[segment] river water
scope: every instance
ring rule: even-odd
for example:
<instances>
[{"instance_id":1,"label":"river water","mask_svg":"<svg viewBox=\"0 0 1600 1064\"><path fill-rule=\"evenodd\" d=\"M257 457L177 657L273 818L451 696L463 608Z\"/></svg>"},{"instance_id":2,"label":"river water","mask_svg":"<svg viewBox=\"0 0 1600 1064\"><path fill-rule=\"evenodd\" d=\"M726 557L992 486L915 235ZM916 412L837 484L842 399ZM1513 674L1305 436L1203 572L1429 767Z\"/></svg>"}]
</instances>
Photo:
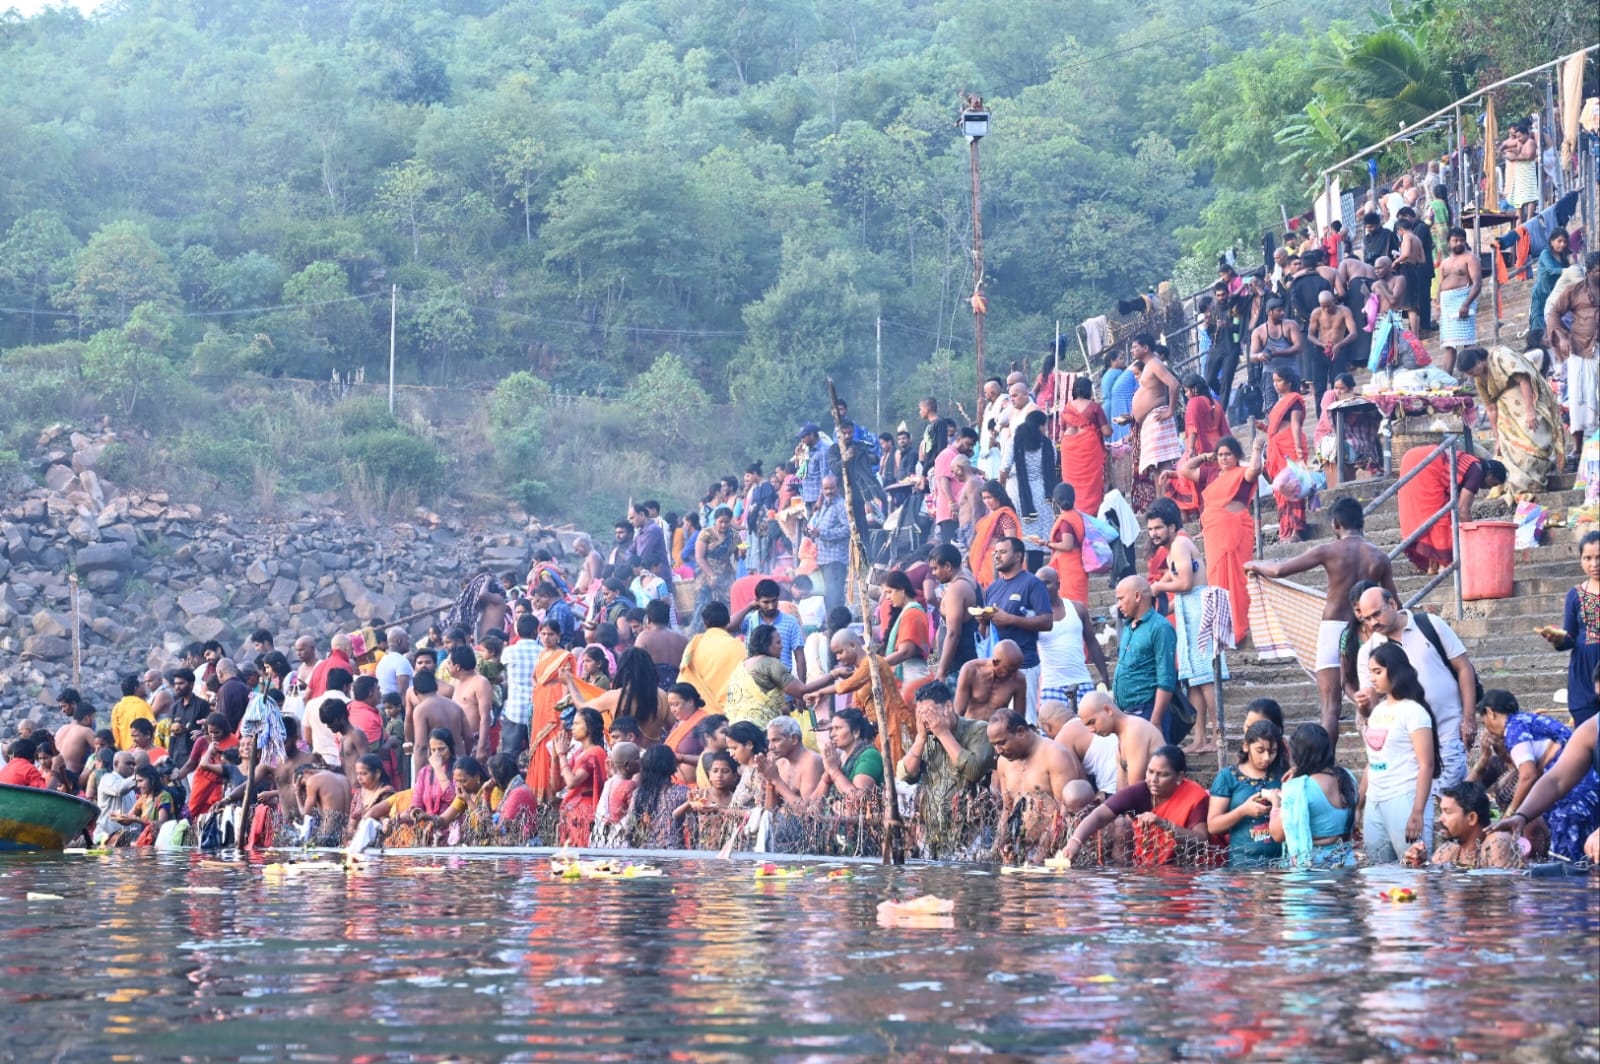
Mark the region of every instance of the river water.
<instances>
[{"instance_id":1,"label":"river water","mask_svg":"<svg viewBox=\"0 0 1600 1064\"><path fill-rule=\"evenodd\" d=\"M748 861L657 859L663 879L552 881L547 858L453 853L379 859L357 868L302 869L151 852L0 860L0 1060L190 1060L931 1060L961 1054L1096 1061L1202 1059L1600 1061L1600 882L1378 870L1371 874L1095 873L1032 877L950 866L853 866L854 878L757 879ZM887 929L878 925L878 902L928 893L954 901L951 928ZM1378 890L1402 883L1417 891L1411 904L1380 899Z\"/></svg>"}]
</instances>

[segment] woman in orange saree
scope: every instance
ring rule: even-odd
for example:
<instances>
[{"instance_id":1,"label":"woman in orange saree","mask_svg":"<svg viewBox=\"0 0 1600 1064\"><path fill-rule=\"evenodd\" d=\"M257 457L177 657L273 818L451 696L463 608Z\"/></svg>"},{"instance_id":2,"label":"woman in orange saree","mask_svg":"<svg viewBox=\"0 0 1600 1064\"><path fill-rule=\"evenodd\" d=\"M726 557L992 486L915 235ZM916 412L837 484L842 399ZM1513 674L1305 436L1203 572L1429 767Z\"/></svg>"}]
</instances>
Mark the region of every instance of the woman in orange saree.
<instances>
[{"instance_id":1,"label":"woman in orange saree","mask_svg":"<svg viewBox=\"0 0 1600 1064\"><path fill-rule=\"evenodd\" d=\"M534 669L533 706L529 736L529 761L526 782L538 800L547 801L554 797L558 787L547 744L561 731L560 704L568 695L564 675L575 668L576 663L572 654L561 645L562 633L559 624L548 622L540 626L538 635L543 649Z\"/></svg>"},{"instance_id":2,"label":"woman in orange saree","mask_svg":"<svg viewBox=\"0 0 1600 1064\"><path fill-rule=\"evenodd\" d=\"M1417 529L1445 505L1452 493L1445 455L1441 454L1428 462L1426 467L1400 489L1397 498L1400 528L1408 533ZM1497 461L1485 461L1464 452L1457 452L1455 473L1460 492L1458 511L1460 521L1470 521L1473 500L1477 492L1504 484L1506 475L1505 467ZM1455 558L1451 524L1447 518L1439 521L1405 552L1419 571L1435 574ZM1434 446L1422 445L1408 449L1401 458L1397 476L1402 479L1432 454Z\"/></svg>"},{"instance_id":3,"label":"woman in orange saree","mask_svg":"<svg viewBox=\"0 0 1600 1064\"><path fill-rule=\"evenodd\" d=\"M1047 543L1050 567L1056 570L1060 579L1059 591L1062 599L1088 606L1088 577L1084 565L1082 553L1086 531L1082 514L1077 511L1075 489L1073 483L1063 482L1054 489L1052 500L1058 513Z\"/></svg>"},{"instance_id":4,"label":"woman in orange saree","mask_svg":"<svg viewBox=\"0 0 1600 1064\"><path fill-rule=\"evenodd\" d=\"M1294 370L1281 365L1273 374L1273 383L1279 397L1270 412L1265 425L1267 435L1266 472L1269 480L1273 480L1292 462L1305 463L1308 451L1304 432L1305 410L1304 399L1299 390L1300 381ZM1301 539L1307 526L1305 498L1291 499L1275 490L1274 496L1279 514L1279 543Z\"/></svg>"},{"instance_id":5,"label":"woman in orange saree","mask_svg":"<svg viewBox=\"0 0 1600 1064\"><path fill-rule=\"evenodd\" d=\"M1094 401L1092 381L1086 376L1080 376L1073 383L1071 400L1064 404L1060 412L1060 427L1061 480L1075 487L1079 509L1097 515L1105 492L1107 454L1106 439L1111 435L1111 425L1102 407Z\"/></svg>"},{"instance_id":6,"label":"woman in orange saree","mask_svg":"<svg viewBox=\"0 0 1600 1064\"><path fill-rule=\"evenodd\" d=\"M1253 557L1255 548L1255 523L1249 506L1260 474L1264 439L1258 435L1249 465L1244 464L1242 445L1229 435L1218 441L1215 454L1194 455L1180 463L1178 470L1185 478L1198 482L1202 465L1208 460L1215 459L1217 472L1203 492L1201 523L1208 584L1228 590L1235 641L1242 641L1249 629L1249 593L1243 564Z\"/></svg>"},{"instance_id":7,"label":"woman in orange saree","mask_svg":"<svg viewBox=\"0 0 1600 1064\"><path fill-rule=\"evenodd\" d=\"M992 555L993 547L1004 537L1021 537L1021 522L1016 512L1009 504L1009 496L1004 486L997 480L989 480L982 487L982 500L988 512L977 521L969 553L969 566L980 586L987 586L995 577Z\"/></svg>"}]
</instances>

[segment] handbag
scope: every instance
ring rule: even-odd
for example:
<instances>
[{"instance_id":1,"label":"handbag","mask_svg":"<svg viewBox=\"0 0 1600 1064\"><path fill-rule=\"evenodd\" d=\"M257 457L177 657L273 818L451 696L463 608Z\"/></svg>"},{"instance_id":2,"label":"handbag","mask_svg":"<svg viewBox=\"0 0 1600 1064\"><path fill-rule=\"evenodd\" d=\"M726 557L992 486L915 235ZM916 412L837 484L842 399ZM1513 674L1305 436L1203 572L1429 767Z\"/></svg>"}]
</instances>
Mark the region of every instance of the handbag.
<instances>
[{"instance_id":1,"label":"handbag","mask_svg":"<svg viewBox=\"0 0 1600 1064\"><path fill-rule=\"evenodd\" d=\"M1172 745L1180 744L1192 731L1197 719L1197 712L1181 688L1173 690L1172 698L1167 710L1171 720L1167 742Z\"/></svg>"}]
</instances>

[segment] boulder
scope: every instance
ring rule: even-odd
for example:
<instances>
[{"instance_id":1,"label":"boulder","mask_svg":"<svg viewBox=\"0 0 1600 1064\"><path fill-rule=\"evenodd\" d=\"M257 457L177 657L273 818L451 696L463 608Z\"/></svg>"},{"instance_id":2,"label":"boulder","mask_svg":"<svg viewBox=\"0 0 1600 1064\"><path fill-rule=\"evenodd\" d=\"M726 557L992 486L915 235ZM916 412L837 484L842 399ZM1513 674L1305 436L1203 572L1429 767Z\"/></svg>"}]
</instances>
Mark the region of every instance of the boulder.
<instances>
[{"instance_id":1,"label":"boulder","mask_svg":"<svg viewBox=\"0 0 1600 1064\"><path fill-rule=\"evenodd\" d=\"M245 578L251 583L258 586L265 585L272 582L272 575L266 563L258 558L249 564L245 571Z\"/></svg>"},{"instance_id":2,"label":"boulder","mask_svg":"<svg viewBox=\"0 0 1600 1064\"><path fill-rule=\"evenodd\" d=\"M204 642L212 640L222 640L224 635L229 634L229 627L227 623L217 618L208 616L197 616L192 618L185 624L185 629L194 640Z\"/></svg>"},{"instance_id":3,"label":"boulder","mask_svg":"<svg viewBox=\"0 0 1600 1064\"><path fill-rule=\"evenodd\" d=\"M104 452L106 444L85 441L84 445L74 451L72 457L72 470L80 474L88 470L94 469Z\"/></svg>"},{"instance_id":4,"label":"boulder","mask_svg":"<svg viewBox=\"0 0 1600 1064\"><path fill-rule=\"evenodd\" d=\"M70 631L69 622L67 618L51 610L41 609L33 614L29 621L36 635L64 637L68 635Z\"/></svg>"},{"instance_id":5,"label":"boulder","mask_svg":"<svg viewBox=\"0 0 1600 1064\"><path fill-rule=\"evenodd\" d=\"M67 528L68 535L79 544L90 545L97 543L100 539L99 528L96 521L83 516L79 516L72 519Z\"/></svg>"},{"instance_id":6,"label":"boulder","mask_svg":"<svg viewBox=\"0 0 1600 1064\"><path fill-rule=\"evenodd\" d=\"M22 650L22 657L55 661L65 660L71 656L72 648L68 640L59 636L49 635L33 635L24 640Z\"/></svg>"},{"instance_id":7,"label":"boulder","mask_svg":"<svg viewBox=\"0 0 1600 1064\"><path fill-rule=\"evenodd\" d=\"M115 592L122 587L124 579L123 574L114 570L98 570L85 575L84 582L86 587L97 592Z\"/></svg>"},{"instance_id":8,"label":"boulder","mask_svg":"<svg viewBox=\"0 0 1600 1064\"><path fill-rule=\"evenodd\" d=\"M80 547L76 555L76 567L79 572L90 572L101 569L124 571L130 569L133 564L133 547L124 540L113 540Z\"/></svg>"},{"instance_id":9,"label":"boulder","mask_svg":"<svg viewBox=\"0 0 1600 1064\"><path fill-rule=\"evenodd\" d=\"M52 493L63 494L70 490L70 486L75 487L77 478L72 469L65 465L57 464L50 466L45 473L45 481Z\"/></svg>"},{"instance_id":10,"label":"boulder","mask_svg":"<svg viewBox=\"0 0 1600 1064\"><path fill-rule=\"evenodd\" d=\"M330 583L315 592L311 599L313 605L324 611L334 612L344 609L347 604L344 594L336 583Z\"/></svg>"},{"instance_id":11,"label":"boulder","mask_svg":"<svg viewBox=\"0 0 1600 1064\"><path fill-rule=\"evenodd\" d=\"M284 607L290 605L294 600L298 587L298 582L281 576L273 581L267 593L267 601L271 606Z\"/></svg>"},{"instance_id":12,"label":"boulder","mask_svg":"<svg viewBox=\"0 0 1600 1064\"><path fill-rule=\"evenodd\" d=\"M213 614L222 607L221 600L214 594L199 587L184 592L178 596L177 602L180 609L190 618Z\"/></svg>"}]
</instances>

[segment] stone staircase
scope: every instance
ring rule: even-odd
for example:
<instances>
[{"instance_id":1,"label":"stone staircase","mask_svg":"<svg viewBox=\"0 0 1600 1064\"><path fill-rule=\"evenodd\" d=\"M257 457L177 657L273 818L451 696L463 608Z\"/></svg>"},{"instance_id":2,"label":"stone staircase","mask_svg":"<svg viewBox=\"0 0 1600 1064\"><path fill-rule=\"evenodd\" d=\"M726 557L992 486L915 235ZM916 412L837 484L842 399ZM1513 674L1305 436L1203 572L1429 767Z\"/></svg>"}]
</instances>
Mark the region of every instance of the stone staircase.
<instances>
[{"instance_id":1,"label":"stone staircase","mask_svg":"<svg viewBox=\"0 0 1600 1064\"><path fill-rule=\"evenodd\" d=\"M1540 547L1515 552L1513 595L1503 600L1464 602L1458 616L1453 581L1448 579L1428 594L1421 607L1441 617L1462 639L1485 687L1511 690L1526 708L1565 713L1554 695L1565 688L1568 655L1556 652L1533 629L1540 624L1561 624L1566 591L1581 579L1576 530L1551 524ZM1283 706L1286 728L1321 720L1315 683L1295 662L1259 662L1248 643L1230 656L1231 679L1224 688L1227 737L1222 755L1232 762L1241 737L1244 708L1256 697L1272 697ZM1263 499L1261 522L1266 531L1263 557L1275 560L1293 556L1333 536L1327 510L1335 498L1349 494L1368 504L1393 483L1392 477L1353 481L1322 492L1320 509L1310 514L1312 540L1300 543L1275 544L1277 517L1269 495ZM1366 537L1388 552L1403 540L1396 502L1391 498L1366 518ZM1508 313L1502 325L1502 343L1519 351L1523 345L1515 336L1526 326L1527 283L1506 286L1503 301ZM1571 475L1552 479L1551 490L1539 497L1554 523L1583 504L1583 493L1573 489ZM1356 770L1364 766L1365 758L1352 725L1354 706L1347 701L1343 709L1339 752L1341 763ZM1114 597L1103 579L1091 578L1090 612L1101 626L1116 615ZM1403 554L1394 562L1395 582L1405 602L1428 582ZM1506 503L1480 497L1473 508L1475 519L1509 519L1512 511ZM1192 757L1189 770L1200 782L1208 782L1219 768L1216 754ZM1480 303L1479 336L1493 337L1492 301L1486 288ZM1290 578L1308 587L1325 588L1324 573L1319 568ZM1142 574L1149 542L1142 540L1138 548ZM1205 548L1196 523L1186 529Z\"/></svg>"}]
</instances>

